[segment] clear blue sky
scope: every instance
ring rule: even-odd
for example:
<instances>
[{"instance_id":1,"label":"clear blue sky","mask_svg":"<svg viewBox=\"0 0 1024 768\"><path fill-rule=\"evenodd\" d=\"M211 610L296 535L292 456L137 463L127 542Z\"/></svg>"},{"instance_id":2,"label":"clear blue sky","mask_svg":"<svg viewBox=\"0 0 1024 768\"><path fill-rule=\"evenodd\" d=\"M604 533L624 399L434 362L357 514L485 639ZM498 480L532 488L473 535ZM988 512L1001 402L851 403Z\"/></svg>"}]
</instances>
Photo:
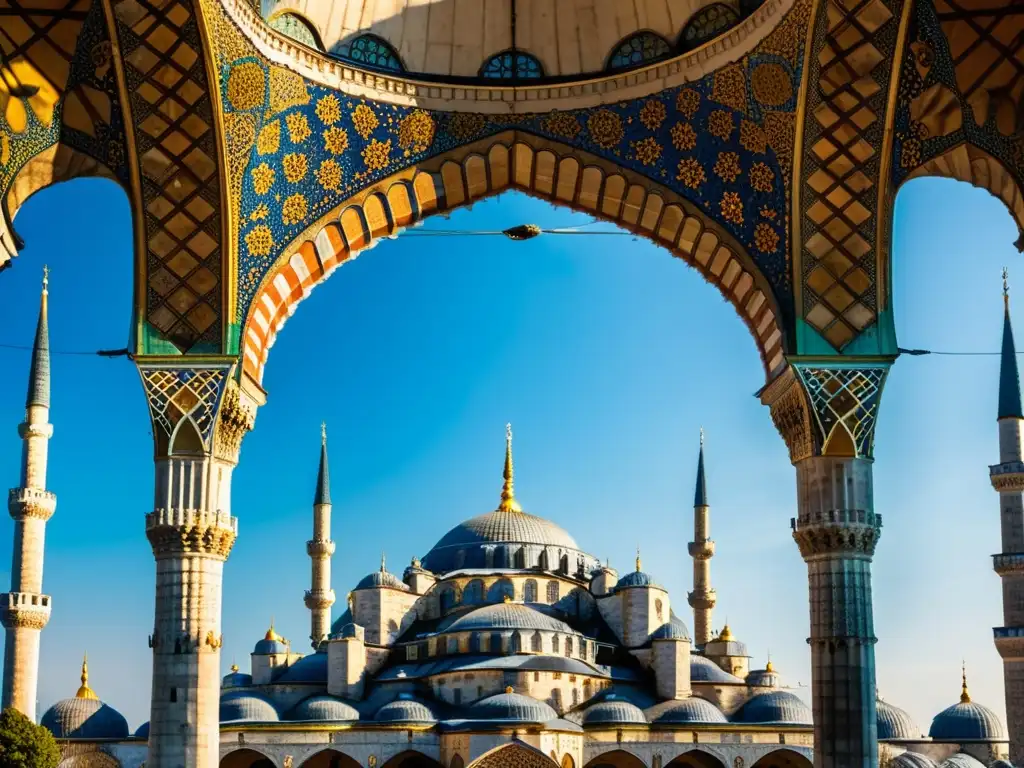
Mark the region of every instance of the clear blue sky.
<instances>
[{"instance_id":1,"label":"clear blue sky","mask_svg":"<svg viewBox=\"0 0 1024 768\"><path fill-rule=\"evenodd\" d=\"M692 496L699 426L707 432L707 472L717 553L711 567L719 598L716 627L727 619L761 666L768 650L790 684L810 683L806 572L788 528L795 511L794 474L783 443L753 393L764 383L756 348L731 306L694 271L648 242L627 237L543 237L521 244L500 238L398 238L364 254L315 291L286 326L271 354L264 383L270 397L245 442L232 491L241 533L224 573L224 665L242 665L272 617L297 649L307 650L308 614L301 601L310 576L303 542L309 538L320 421L329 423L334 512L336 615L357 579L377 567L382 548L396 573L461 520L494 509L500 489L504 423L514 423L518 495L527 510L562 524L587 551L629 569L639 542L645 567L669 587L676 610L692 624L684 596L691 585ZM998 357L930 357L898 360L886 386L876 444L875 503L886 522L873 567L879 687L887 699L908 709L925 731L934 713L957 700L961 657L966 657L974 698L1003 713L1001 668L990 630L1001 622L1000 587L989 556L999 548L998 505L985 468L998 459L995 419ZM135 726L148 718L154 567L142 517L153 505L150 426L137 373L128 360L54 355L49 487L58 495L57 513L48 524L44 586L54 599L53 619L43 634L40 706L74 694L82 651L89 653L93 687ZM895 232L895 303L901 345L936 349L997 350L1001 325L1000 268L1007 264L1020 286L1016 306L1024 306L1024 265L1013 248L1016 229L1000 202L965 185L932 180L912 182L899 196ZM51 266L51 345L56 351L124 347L130 325L131 231L127 201L110 182L80 181L48 190L29 201L15 222L27 245L13 267L0 276L0 344L28 344L33 336L42 264ZM0 467L8 487L17 483L28 352L0 349ZM548 226L572 225L588 218L509 193L426 227L495 229L526 221ZM11 520L0 519L0 583L9 584Z\"/></svg>"}]
</instances>

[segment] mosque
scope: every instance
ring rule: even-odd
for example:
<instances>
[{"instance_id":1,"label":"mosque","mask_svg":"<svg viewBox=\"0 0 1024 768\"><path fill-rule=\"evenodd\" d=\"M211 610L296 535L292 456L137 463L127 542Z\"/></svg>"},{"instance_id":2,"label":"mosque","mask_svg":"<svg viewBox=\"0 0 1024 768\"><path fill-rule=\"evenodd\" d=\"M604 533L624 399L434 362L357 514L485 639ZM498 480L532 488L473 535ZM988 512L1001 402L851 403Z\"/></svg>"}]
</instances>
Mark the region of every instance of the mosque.
<instances>
[{"instance_id":1,"label":"mosque","mask_svg":"<svg viewBox=\"0 0 1024 768\"><path fill-rule=\"evenodd\" d=\"M326 431L322 439L312 507L312 538L306 543L312 579L304 601L310 612L311 652L304 654L272 626L254 645L247 673L234 666L221 682L219 764L225 768L541 768L782 768L811 766L814 746L811 710L770 663L754 669L747 647L728 627L712 631L716 595L710 573L716 544L710 537L711 513L702 439L697 460L692 541L693 587L687 598L692 624L682 619L683 607L636 558L634 570L621 574L587 553L570 533L548 519L524 511L515 495L511 427L507 427L502 489L495 508L456 525L398 575L382 563L349 591L344 611L331 621L332 508ZM959 700L935 716L926 735L901 708L878 700L876 733L883 765L899 768L1006 768L1009 738L996 714L970 697L965 672ZM78 693L47 708L40 721L60 741L63 768L138 768L147 762L148 722L132 731L125 718L93 691L84 661ZM10 510L16 521L15 556L41 581L42 530L48 514L21 514L27 509L54 512L56 498L44 489L50 383L45 279L28 389L21 488L11 491ZM50 610L48 597L34 626L18 626L5 615L4 703L10 703L15 688L36 685L39 635ZM1014 427L1001 441L1002 461L1019 460L1024 419L1007 301L999 400L1000 424ZM17 567L9 601L40 589L23 581L26 567ZM33 494L46 502L27 503Z\"/></svg>"}]
</instances>

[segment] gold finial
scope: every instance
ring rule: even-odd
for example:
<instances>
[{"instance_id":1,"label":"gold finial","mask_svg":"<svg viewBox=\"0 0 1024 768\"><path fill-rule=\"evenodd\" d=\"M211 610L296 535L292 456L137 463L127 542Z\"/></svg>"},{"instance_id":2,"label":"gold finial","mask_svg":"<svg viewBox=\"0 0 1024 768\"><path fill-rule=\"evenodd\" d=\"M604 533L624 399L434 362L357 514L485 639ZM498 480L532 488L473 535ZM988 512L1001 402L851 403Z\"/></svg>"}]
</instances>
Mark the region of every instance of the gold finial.
<instances>
[{"instance_id":1,"label":"gold finial","mask_svg":"<svg viewBox=\"0 0 1024 768\"><path fill-rule=\"evenodd\" d=\"M507 593L503 595L503 601L504 603L508 603L512 601L512 599Z\"/></svg>"},{"instance_id":2,"label":"gold finial","mask_svg":"<svg viewBox=\"0 0 1024 768\"><path fill-rule=\"evenodd\" d=\"M506 694L510 694L514 693L514 687L510 685L506 687L505 692Z\"/></svg>"},{"instance_id":3,"label":"gold finial","mask_svg":"<svg viewBox=\"0 0 1024 768\"><path fill-rule=\"evenodd\" d=\"M640 549L639 545L637 545L635 564L636 572L641 572L642 568L641 564Z\"/></svg>"},{"instance_id":4,"label":"gold finial","mask_svg":"<svg viewBox=\"0 0 1024 768\"><path fill-rule=\"evenodd\" d=\"M98 697L93 690L89 687L88 682L89 677L87 659L87 653L83 657L83 661L81 669L81 685L76 694L76 698L98 700Z\"/></svg>"},{"instance_id":5,"label":"gold finial","mask_svg":"<svg viewBox=\"0 0 1024 768\"><path fill-rule=\"evenodd\" d=\"M770 673L774 672L774 667L771 658L770 649L768 652L768 658L765 670L766 672Z\"/></svg>"},{"instance_id":6,"label":"gold finial","mask_svg":"<svg viewBox=\"0 0 1024 768\"><path fill-rule=\"evenodd\" d=\"M522 508L516 500L514 494L514 472L512 454L512 430L511 425L509 422L506 426L506 449L504 469L504 482L501 494L501 499L498 507L498 511L521 512Z\"/></svg>"},{"instance_id":7,"label":"gold finial","mask_svg":"<svg viewBox=\"0 0 1024 768\"><path fill-rule=\"evenodd\" d=\"M725 624L718 639L723 642L731 642L734 638L731 632L727 619Z\"/></svg>"},{"instance_id":8,"label":"gold finial","mask_svg":"<svg viewBox=\"0 0 1024 768\"><path fill-rule=\"evenodd\" d=\"M380 572L383 573L386 571L386 556L383 550L381 553L381 559Z\"/></svg>"},{"instance_id":9,"label":"gold finial","mask_svg":"<svg viewBox=\"0 0 1024 768\"><path fill-rule=\"evenodd\" d=\"M43 271L42 290L43 294L48 294L48 280L49 270L47 265L43 265Z\"/></svg>"},{"instance_id":10,"label":"gold finial","mask_svg":"<svg viewBox=\"0 0 1024 768\"><path fill-rule=\"evenodd\" d=\"M327 437L326 422L322 420L321 426L321 430L322 444L326 444Z\"/></svg>"},{"instance_id":11,"label":"gold finial","mask_svg":"<svg viewBox=\"0 0 1024 768\"><path fill-rule=\"evenodd\" d=\"M966 704L971 702L971 698L968 689L966 674L966 668L965 661L962 661L962 689L960 698L960 702Z\"/></svg>"},{"instance_id":12,"label":"gold finial","mask_svg":"<svg viewBox=\"0 0 1024 768\"><path fill-rule=\"evenodd\" d=\"M239 672L239 668L237 664L232 664L230 668L230 671L237 674Z\"/></svg>"},{"instance_id":13,"label":"gold finial","mask_svg":"<svg viewBox=\"0 0 1024 768\"><path fill-rule=\"evenodd\" d=\"M283 642L283 638L275 631L274 620L272 616L271 618L270 626L266 634L264 639L268 641Z\"/></svg>"}]
</instances>

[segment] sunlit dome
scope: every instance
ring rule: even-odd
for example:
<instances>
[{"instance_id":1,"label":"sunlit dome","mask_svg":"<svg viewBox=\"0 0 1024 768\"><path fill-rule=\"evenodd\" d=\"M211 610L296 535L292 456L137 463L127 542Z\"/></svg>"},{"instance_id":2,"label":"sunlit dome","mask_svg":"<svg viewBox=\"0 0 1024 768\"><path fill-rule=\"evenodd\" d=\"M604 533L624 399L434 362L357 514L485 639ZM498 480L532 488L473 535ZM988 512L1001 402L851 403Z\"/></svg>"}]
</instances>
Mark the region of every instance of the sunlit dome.
<instances>
[{"instance_id":1,"label":"sunlit dome","mask_svg":"<svg viewBox=\"0 0 1024 768\"><path fill-rule=\"evenodd\" d=\"M58 701L43 714L40 724L47 729L58 739L123 739L128 737L130 732L126 719L116 710L102 702L88 684L88 669L87 662L83 661L81 676L81 685L74 697Z\"/></svg>"}]
</instances>

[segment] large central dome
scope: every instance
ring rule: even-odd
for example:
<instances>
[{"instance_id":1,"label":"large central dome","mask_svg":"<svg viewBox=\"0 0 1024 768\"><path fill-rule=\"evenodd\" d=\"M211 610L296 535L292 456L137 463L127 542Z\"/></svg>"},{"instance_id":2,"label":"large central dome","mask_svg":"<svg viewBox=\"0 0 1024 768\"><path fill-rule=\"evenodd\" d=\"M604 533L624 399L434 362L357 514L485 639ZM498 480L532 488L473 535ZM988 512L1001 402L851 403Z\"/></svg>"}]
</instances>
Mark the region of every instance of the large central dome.
<instances>
[{"instance_id":1,"label":"large central dome","mask_svg":"<svg viewBox=\"0 0 1024 768\"><path fill-rule=\"evenodd\" d=\"M500 509L466 520L453 528L431 549L431 554L445 548L484 543L529 543L578 550L578 545L569 533L553 522L527 513L501 510Z\"/></svg>"}]
</instances>

